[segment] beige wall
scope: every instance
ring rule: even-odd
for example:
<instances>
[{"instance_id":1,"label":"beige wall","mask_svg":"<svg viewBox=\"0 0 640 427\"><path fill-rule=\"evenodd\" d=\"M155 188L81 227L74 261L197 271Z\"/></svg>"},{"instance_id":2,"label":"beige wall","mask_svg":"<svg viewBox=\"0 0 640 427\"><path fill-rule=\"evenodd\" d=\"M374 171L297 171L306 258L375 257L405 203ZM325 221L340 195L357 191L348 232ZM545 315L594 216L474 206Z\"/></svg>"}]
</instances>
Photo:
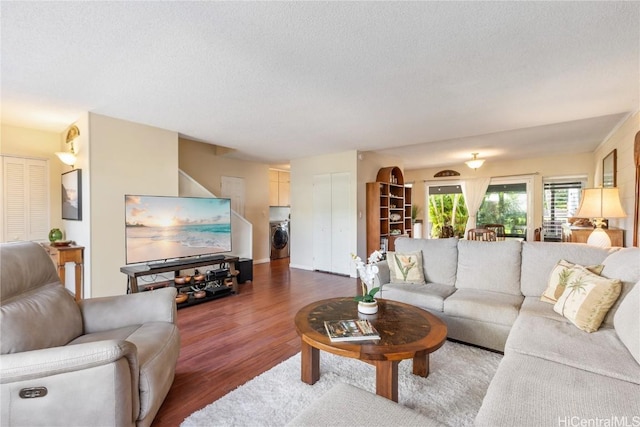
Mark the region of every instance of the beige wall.
<instances>
[{"instance_id":1,"label":"beige wall","mask_svg":"<svg viewBox=\"0 0 640 427\"><path fill-rule=\"evenodd\" d=\"M0 154L24 157L30 157L48 160L49 168L50 200L50 228L62 228L60 187L61 183L61 173L66 172L71 169L60 161L54 153L58 151L67 151L67 147L62 147L63 143L63 134L6 125L1 125L0 142Z\"/></svg>"},{"instance_id":2,"label":"beige wall","mask_svg":"<svg viewBox=\"0 0 640 427\"><path fill-rule=\"evenodd\" d=\"M91 296L95 297L122 294L126 292L126 277L119 269L125 265L125 218L124 195L133 194L178 196L178 133L95 114L89 114L88 127L90 152L87 166L91 198L84 198L84 203L89 203L84 212L87 226L90 230L89 249ZM83 135L83 124L78 124Z\"/></svg>"},{"instance_id":3,"label":"beige wall","mask_svg":"<svg viewBox=\"0 0 640 427\"><path fill-rule=\"evenodd\" d=\"M253 226L253 249L254 263L270 262L269 221L269 189L268 168L266 164L244 161L226 157L218 152L220 148L213 145L185 139L179 139L179 167L186 173L214 194L219 197L221 186L221 176L245 178L245 217Z\"/></svg>"},{"instance_id":4,"label":"beige wall","mask_svg":"<svg viewBox=\"0 0 640 427\"><path fill-rule=\"evenodd\" d=\"M640 130L640 112L636 112L620 125L598 148L595 152L593 167L595 171L595 185L602 185L602 161L612 150L617 149L617 186L620 192L622 206L627 214L626 218L609 220L610 226L621 228L625 230L625 246L630 247L633 243L633 225L635 190L635 179L634 146L635 136Z\"/></svg>"},{"instance_id":5,"label":"beige wall","mask_svg":"<svg viewBox=\"0 0 640 427\"><path fill-rule=\"evenodd\" d=\"M488 158L483 166L475 171L462 164L426 169L405 171L405 182L414 182L414 190L412 194L413 203L422 208L419 217L426 223L425 217L428 213L425 209L425 190L424 181L439 181L455 179L471 179L479 177L501 177L513 175L525 175L534 174L534 203L533 222L530 227L535 228L542 225L542 197L543 193L542 182L543 177L559 177L564 176L587 175L589 184L592 185L593 179L593 153L579 153L570 156L570 158L557 156L499 162L495 162ZM461 173L461 177L433 178L434 174L445 169L451 169Z\"/></svg>"},{"instance_id":6,"label":"beige wall","mask_svg":"<svg viewBox=\"0 0 640 427\"><path fill-rule=\"evenodd\" d=\"M339 153L291 160L291 217L290 266L297 268L313 270L313 181L314 175L337 173L349 173L351 177L350 191L352 203L350 207L350 215L353 233L349 238L350 244L347 253L356 253L358 246L357 242L358 236L358 206L357 197L359 189L358 180L358 151L348 151Z\"/></svg>"}]
</instances>

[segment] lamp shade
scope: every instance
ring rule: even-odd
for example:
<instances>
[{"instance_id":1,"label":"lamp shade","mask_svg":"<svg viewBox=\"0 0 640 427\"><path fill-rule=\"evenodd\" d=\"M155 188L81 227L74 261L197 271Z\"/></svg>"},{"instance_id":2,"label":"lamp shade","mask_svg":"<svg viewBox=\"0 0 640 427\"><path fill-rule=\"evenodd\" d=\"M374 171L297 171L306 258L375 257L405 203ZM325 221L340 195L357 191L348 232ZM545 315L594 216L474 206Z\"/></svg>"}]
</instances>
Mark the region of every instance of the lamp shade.
<instances>
[{"instance_id":1,"label":"lamp shade","mask_svg":"<svg viewBox=\"0 0 640 427\"><path fill-rule=\"evenodd\" d=\"M482 166L485 161L484 159L478 159L477 157L478 153L472 153L473 159L465 162L465 163L468 167L473 169L477 169Z\"/></svg>"},{"instance_id":2,"label":"lamp shade","mask_svg":"<svg viewBox=\"0 0 640 427\"><path fill-rule=\"evenodd\" d=\"M584 189L580 206L576 215L577 217L588 218L618 218L627 217L621 205L618 188L598 188Z\"/></svg>"},{"instance_id":3,"label":"lamp shade","mask_svg":"<svg viewBox=\"0 0 640 427\"><path fill-rule=\"evenodd\" d=\"M75 164L77 159L74 153L70 152L57 152L55 153L62 162L67 165L72 166Z\"/></svg>"}]
</instances>

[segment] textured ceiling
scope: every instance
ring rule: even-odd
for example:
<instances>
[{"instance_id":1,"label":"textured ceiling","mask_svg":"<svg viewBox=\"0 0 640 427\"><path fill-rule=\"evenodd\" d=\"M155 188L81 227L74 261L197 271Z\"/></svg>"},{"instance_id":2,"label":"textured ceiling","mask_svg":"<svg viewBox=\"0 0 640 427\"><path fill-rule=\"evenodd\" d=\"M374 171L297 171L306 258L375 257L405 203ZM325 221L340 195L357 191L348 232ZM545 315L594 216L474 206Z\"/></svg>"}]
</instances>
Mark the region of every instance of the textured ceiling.
<instances>
[{"instance_id":1,"label":"textured ceiling","mask_svg":"<svg viewBox=\"0 0 640 427\"><path fill-rule=\"evenodd\" d=\"M61 131L88 111L180 132L185 137L233 148L237 157L279 164L290 159L347 150L378 151L402 156L408 169L460 163L476 151L490 160L543 156L555 153L592 151L628 114L639 110L640 74L640 2L5 2L1 2L2 123Z\"/></svg>"}]
</instances>

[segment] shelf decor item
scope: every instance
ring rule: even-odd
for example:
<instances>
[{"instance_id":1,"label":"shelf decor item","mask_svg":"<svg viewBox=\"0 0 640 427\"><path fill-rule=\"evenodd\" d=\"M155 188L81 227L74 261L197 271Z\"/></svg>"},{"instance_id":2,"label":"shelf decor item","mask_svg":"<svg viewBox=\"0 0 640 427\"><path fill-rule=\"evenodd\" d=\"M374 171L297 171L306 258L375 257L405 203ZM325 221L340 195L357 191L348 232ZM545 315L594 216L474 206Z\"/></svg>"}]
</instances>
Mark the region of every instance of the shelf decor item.
<instances>
[{"instance_id":1,"label":"shelf decor item","mask_svg":"<svg viewBox=\"0 0 640 427\"><path fill-rule=\"evenodd\" d=\"M358 311L364 314L375 314L378 310L377 302L374 295L381 289L378 287L373 287L375 276L378 272L377 262L382 259L382 253L376 250L371 253L366 264L365 264L360 257L354 254L351 255L354 262L360 278L362 289L362 295L356 295L353 300L358 301Z\"/></svg>"}]
</instances>

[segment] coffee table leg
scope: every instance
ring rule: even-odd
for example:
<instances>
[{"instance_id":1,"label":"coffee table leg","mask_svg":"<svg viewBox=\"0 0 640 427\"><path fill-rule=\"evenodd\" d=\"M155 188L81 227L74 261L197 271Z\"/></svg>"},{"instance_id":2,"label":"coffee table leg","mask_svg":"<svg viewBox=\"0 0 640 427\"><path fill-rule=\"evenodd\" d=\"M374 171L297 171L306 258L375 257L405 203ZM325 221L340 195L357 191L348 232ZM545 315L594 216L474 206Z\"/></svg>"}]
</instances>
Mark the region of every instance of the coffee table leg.
<instances>
[{"instance_id":1,"label":"coffee table leg","mask_svg":"<svg viewBox=\"0 0 640 427\"><path fill-rule=\"evenodd\" d=\"M399 361L375 361L374 364L376 368L376 394L398 403L398 367Z\"/></svg>"},{"instance_id":2,"label":"coffee table leg","mask_svg":"<svg viewBox=\"0 0 640 427\"><path fill-rule=\"evenodd\" d=\"M416 353L413 359L413 374L423 377L428 377L429 373L429 355L426 351L422 351Z\"/></svg>"},{"instance_id":3,"label":"coffee table leg","mask_svg":"<svg viewBox=\"0 0 640 427\"><path fill-rule=\"evenodd\" d=\"M301 380L307 384L312 385L319 380L320 374L320 359L319 350L313 347L302 340L301 353Z\"/></svg>"}]
</instances>

